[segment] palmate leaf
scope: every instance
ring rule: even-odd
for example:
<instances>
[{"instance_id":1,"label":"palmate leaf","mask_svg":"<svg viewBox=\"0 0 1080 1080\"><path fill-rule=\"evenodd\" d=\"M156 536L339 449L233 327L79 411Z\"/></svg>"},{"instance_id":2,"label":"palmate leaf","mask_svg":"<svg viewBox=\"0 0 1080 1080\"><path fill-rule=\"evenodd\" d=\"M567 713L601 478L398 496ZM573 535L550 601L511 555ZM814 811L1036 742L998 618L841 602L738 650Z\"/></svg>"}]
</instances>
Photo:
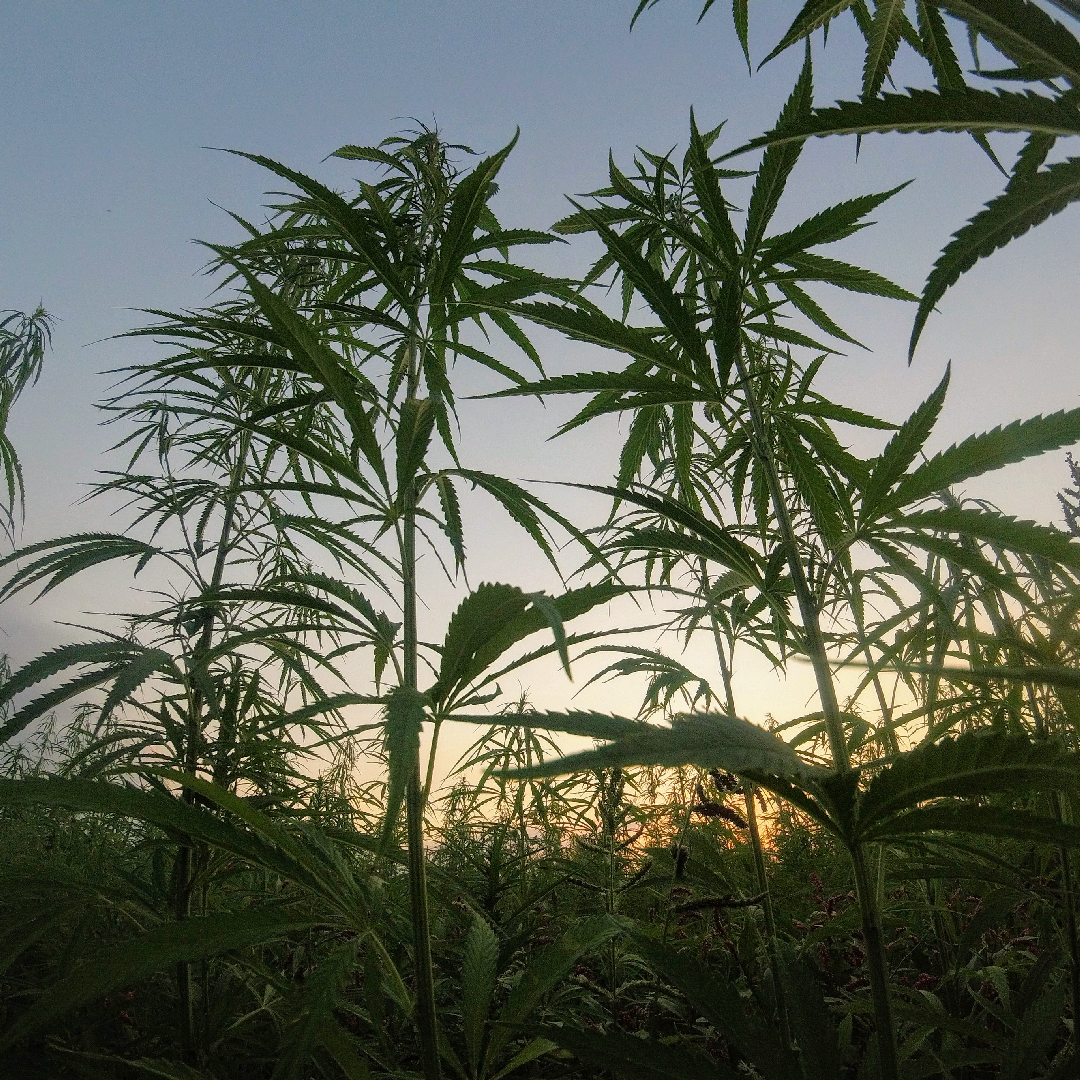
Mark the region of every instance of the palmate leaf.
<instances>
[{"instance_id":1,"label":"palmate leaf","mask_svg":"<svg viewBox=\"0 0 1080 1080\"><path fill-rule=\"evenodd\" d=\"M568 711L560 713L551 712L537 713L464 714L460 713L454 715L454 721L478 724L490 728L494 723L499 726L536 727L546 730L595 739L606 740L616 739L632 733L640 727L640 722L617 716L589 711ZM538 716L542 723L534 723Z\"/></svg>"},{"instance_id":2,"label":"palmate leaf","mask_svg":"<svg viewBox=\"0 0 1080 1080\"><path fill-rule=\"evenodd\" d=\"M913 530L914 535L906 537L907 542L921 543L931 550L928 533L939 532L956 533L964 540L977 540L1022 554L1045 558L1076 571L1080 569L1080 543L1067 534L1055 529L988 510L976 510L957 507L948 507L938 510L929 510L890 517L890 527L899 530Z\"/></svg>"},{"instance_id":3,"label":"palmate leaf","mask_svg":"<svg viewBox=\"0 0 1080 1080\"><path fill-rule=\"evenodd\" d=\"M829 1080L842 1075L841 1054L835 1021L826 1002L824 994L807 965L797 960L790 950L784 950L780 958L780 974L791 1032L798 1045L803 1074L807 1080Z\"/></svg>"},{"instance_id":4,"label":"palmate leaf","mask_svg":"<svg viewBox=\"0 0 1080 1080\"><path fill-rule=\"evenodd\" d=\"M469 174L457 183L451 203L449 220L440 247L439 261L430 286L431 297L440 300L446 296L460 270L463 259L475 250L475 235L482 213L493 193L492 184L501 167L516 144L520 134L519 128L510 142L498 152L480 162ZM488 238L487 246L495 246L500 241L496 238Z\"/></svg>"},{"instance_id":5,"label":"palmate leaf","mask_svg":"<svg viewBox=\"0 0 1080 1080\"><path fill-rule=\"evenodd\" d=\"M678 500L653 489L623 488L595 485L576 485L584 489L608 495L618 502L626 502L651 512L705 542L714 556L730 568L738 571L748 580L756 584L763 581L759 564L761 560L757 552L722 525L710 520ZM629 535L631 544L637 530L633 530Z\"/></svg>"},{"instance_id":6,"label":"palmate leaf","mask_svg":"<svg viewBox=\"0 0 1080 1080\"><path fill-rule=\"evenodd\" d=\"M1080 83L1080 41L1065 27L1029 0L933 0L937 5L966 23L969 28L983 35L1002 53L1019 65L1035 64L1052 77L1062 76L1074 86Z\"/></svg>"},{"instance_id":7,"label":"palmate leaf","mask_svg":"<svg viewBox=\"0 0 1080 1080\"><path fill-rule=\"evenodd\" d=\"M572 338L622 352L679 375L693 376L693 368L677 353L646 330L630 326L612 318L597 309L565 306L547 302L534 302L507 307L510 313L559 331Z\"/></svg>"},{"instance_id":8,"label":"palmate leaf","mask_svg":"<svg viewBox=\"0 0 1080 1080\"><path fill-rule=\"evenodd\" d=\"M757 173L748 208L743 247L743 258L748 264L758 256L758 251L787 183L801 152L801 139L768 145ZM805 60L798 79L780 114L775 131L785 131L804 123L811 114L813 98L811 51L807 48Z\"/></svg>"},{"instance_id":9,"label":"palmate leaf","mask_svg":"<svg viewBox=\"0 0 1080 1080\"><path fill-rule=\"evenodd\" d=\"M910 361L929 315L948 288L980 259L986 257L1062 210L1080 197L1080 158L1072 158L1054 164L1009 187L1004 193L987 203L985 208L957 232L938 258L928 278L912 332L909 348Z\"/></svg>"},{"instance_id":10,"label":"palmate leaf","mask_svg":"<svg viewBox=\"0 0 1080 1080\"><path fill-rule=\"evenodd\" d=\"M558 940L535 956L514 984L498 1016L498 1022L489 1036L488 1056L491 1061L496 1061L520 1025L524 1024L554 987L567 975L583 954L595 948L625 929L622 922L608 915L600 915L578 921Z\"/></svg>"},{"instance_id":11,"label":"palmate leaf","mask_svg":"<svg viewBox=\"0 0 1080 1080\"><path fill-rule=\"evenodd\" d=\"M474 1076L479 1076L484 1035L498 972L499 942L488 921L480 915L475 915L464 945L461 974L461 1003L463 1032L469 1064Z\"/></svg>"},{"instance_id":12,"label":"palmate leaf","mask_svg":"<svg viewBox=\"0 0 1080 1080\"><path fill-rule=\"evenodd\" d=\"M1080 440L1080 408L1012 423L969 438L937 454L900 481L889 503L895 507L913 504L971 478L1049 451L1069 446Z\"/></svg>"},{"instance_id":13,"label":"palmate leaf","mask_svg":"<svg viewBox=\"0 0 1080 1080\"><path fill-rule=\"evenodd\" d=\"M571 755L507 774L518 779L563 775L575 772L643 765L674 767L691 764L704 768L717 768L737 774L764 774L810 780L825 773L820 768L807 764L786 744L769 732L745 720L716 713L690 713L675 716L669 729L639 722L626 734L600 748ZM548 731L545 713L529 714L529 727ZM552 730L564 730L565 714L555 714Z\"/></svg>"},{"instance_id":14,"label":"palmate leaf","mask_svg":"<svg viewBox=\"0 0 1080 1080\"><path fill-rule=\"evenodd\" d=\"M769 238L763 244L759 266L766 266L812 247L833 243L848 236L865 225L861 220L869 213L908 186L913 181L908 181L887 191L855 198L835 205L817 213L786 232Z\"/></svg>"},{"instance_id":15,"label":"palmate leaf","mask_svg":"<svg viewBox=\"0 0 1080 1080\"><path fill-rule=\"evenodd\" d=\"M579 372L555 376L484 395L491 398L571 393L601 393L612 391L622 395L636 395L630 400L638 404L647 399L649 403L673 403L710 402L718 400L717 394L692 383L643 373L634 364L623 372ZM606 411L620 411L631 406L620 404L627 398L613 396Z\"/></svg>"},{"instance_id":16,"label":"palmate leaf","mask_svg":"<svg viewBox=\"0 0 1080 1080\"><path fill-rule=\"evenodd\" d=\"M872 464L868 480L863 490L860 511L860 519L872 518L895 484L900 481L922 449L930 435L941 411L950 380L951 364L946 367L944 376L932 394L910 416L891 439L877 459Z\"/></svg>"},{"instance_id":17,"label":"palmate leaf","mask_svg":"<svg viewBox=\"0 0 1080 1080\"><path fill-rule=\"evenodd\" d=\"M24 665L0 686L0 706L7 704L34 685L72 668L91 668L18 709L0 727L0 745L14 737L35 719L85 691L118 677L127 670L143 672L140 683L156 671L179 682L181 675L172 656L162 650L148 649L133 642L121 639L70 645L51 650Z\"/></svg>"},{"instance_id":18,"label":"palmate leaf","mask_svg":"<svg viewBox=\"0 0 1080 1080\"><path fill-rule=\"evenodd\" d=\"M858 833L861 841L871 843L925 836L934 831L964 833L1039 843L1061 847L1080 847L1080 828L1058 820L1011 808L957 803L926 806L909 810Z\"/></svg>"},{"instance_id":19,"label":"palmate leaf","mask_svg":"<svg viewBox=\"0 0 1080 1080\"><path fill-rule=\"evenodd\" d=\"M834 18L853 6L858 0L807 0L784 36L778 44L759 65L759 69L776 56L799 41L809 36L816 30L826 25Z\"/></svg>"},{"instance_id":20,"label":"palmate leaf","mask_svg":"<svg viewBox=\"0 0 1080 1080\"><path fill-rule=\"evenodd\" d=\"M334 1012L339 1004L346 981L355 972L357 964L357 944L355 940L331 952L306 978L302 986L286 1005L288 1026L275 1054L276 1062L271 1080L297 1080L310 1074L313 1056L320 1045L324 1045L323 1033L336 1029L340 1034L336 1040L333 1033L326 1042L337 1047L342 1039L347 1047L351 1040L334 1019ZM364 1075L367 1071L364 1065L362 1075L354 1069L350 1076ZM352 1056L361 1061L353 1049Z\"/></svg>"},{"instance_id":21,"label":"palmate leaf","mask_svg":"<svg viewBox=\"0 0 1080 1080\"><path fill-rule=\"evenodd\" d=\"M408 398L401 406L395 439L396 445L396 475L399 500L403 499L406 488L413 483L423 466L435 422L435 412L429 399Z\"/></svg>"},{"instance_id":22,"label":"palmate leaf","mask_svg":"<svg viewBox=\"0 0 1080 1080\"><path fill-rule=\"evenodd\" d=\"M86 957L46 991L0 1035L0 1053L71 1012L109 993L136 983L179 962L195 962L235 950L249 948L319 926L319 920L282 910L269 910L215 915L166 924L132 938L120 945L107 947Z\"/></svg>"},{"instance_id":23,"label":"palmate leaf","mask_svg":"<svg viewBox=\"0 0 1080 1080\"><path fill-rule=\"evenodd\" d=\"M946 131L1038 133L1065 136L1080 134L1080 111L1068 103L1031 93L979 90L971 88L934 91L909 88L905 94L886 94L871 101L861 102L842 101L833 107L815 109L811 115L758 137L725 155L725 159L764 147L799 142L811 137L851 134L858 135L896 131L924 133Z\"/></svg>"},{"instance_id":24,"label":"palmate leaf","mask_svg":"<svg viewBox=\"0 0 1080 1080\"><path fill-rule=\"evenodd\" d=\"M558 572L559 568L550 541L550 531L542 519L541 515L555 523L586 550L597 562L606 565L603 554L593 541L564 516L520 485L507 479L473 469L444 470L444 475L459 476L485 491L495 499L518 525L525 530Z\"/></svg>"},{"instance_id":25,"label":"palmate leaf","mask_svg":"<svg viewBox=\"0 0 1080 1080\"><path fill-rule=\"evenodd\" d=\"M163 778L197 793L209 804L215 805L246 826L271 854L277 865L289 868L285 875L336 907L358 930L366 927L363 898L355 869L347 865L323 831L308 827L302 833L295 835L243 798L220 786L200 778L169 769L146 769L145 774Z\"/></svg>"},{"instance_id":26,"label":"palmate leaf","mask_svg":"<svg viewBox=\"0 0 1080 1080\"><path fill-rule=\"evenodd\" d=\"M914 302L918 297L880 275L856 266L809 252L804 252L781 259L782 263L792 268L791 272L773 271L763 281L779 283L790 280L801 282L820 281L848 291Z\"/></svg>"},{"instance_id":27,"label":"palmate leaf","mask_svg":"<svg viewBox=\"0 0 1080 1080\"><path fill-rule=\"evenodd\" d=\"M793 1054L784 1048L772 1027L748 1011L737 986L715 969L711 970L686 953L637 933L634 938L635 948L648 963L649 968L677 989L705 1019L767 1080L787 1080L799 1077L798 1064Z\"/></svg>"},{"instance_id":28,"label":"palmate leaf","mask_svg":"<svg viewBox=\"0 0 1080 1080\"><path fill-rule=\"evenodd\" d=\"M1025 737L993 733L970 733L921 746L898 756L875 776L859 803L858 826L860 833L880 833L893 818L928 800L963 797L979 797L1000 794L1028 794L1036 792L1080 790L1080 756L1050 741L1033 742Z\"/></svg>"},{"instance_id":29,"label":"palmate leaf","mask_svg":"<svg viewBox=\"0 0 1080 1080\"><path fill-rule=\"evenodd\" d=\"M232 811L239 809L242 821L257 828L249 831L180 799L126 785L87 780L45 779L0 780L0 805L15 807L37 806L125 816L156 826L171 834L187 836L229 853L299 884L317 894L332 899L341 895L341 884L326 892L317 875L312 874L307 857L296 859L297 842L282 842L283 835L276 825L265 823L266 817L231 793L193 777L167 770L157 770L159 774L182 783L196 791L206 799Z\"/></svg>"},{"instance_id":30,"label":"palmate leaf","mask_svg":"<svg viewBox=\"0 0 1080 1080\"><path fill-rule=\"evenodd\" d=\"M376 232L365 216L340 196L314 179L263 156L228 150L227 152L247 159L292 182L309 197L316 208L336 227L351 246L362 255L381 283L409 317L414 316L413 300L396 267L391 263Z\"/></svg>"},{"instance_id":31,"label":"palmate leaf","mask_svg":"<svg viewBox=\"0 0 1080 1080\"><path fill-rule=\"evenodd\" d=\"M139 559L132 576L137 576L150 560L162 551L152 545L123 535L106 533L83 533L37 543L18 549L0 561L0 567L21 563L32 556L38 557L17 569L0 591L0 602L27 588L44 582L39 598L69 579L89 568L115 559L134 558Z\"/></svg>"},{"instance_id":32,"label":"palmate leaf","mask_svg":"<svg viewBox=\"0 0 1080 1080\"><path fill-rule=\"evenodd\" d=\"M348 421L354 440L375 473L385 486L387 481L382 453L371 419L355 389L355 382L343 359L318 336L307 321L263 283L242 263L230 260L246 280L248 290L267 319L285 341L294 359L312 379L329 390ZM228 253L221 249L222 258L228 259Z\"/></svg>"},{"instance_id":33,"label":"palmate leaf","mask_svg":"<svg viewBox=\"0 0 1080 1080\"><path fill-rule=\"evenodd\" d=\"M630 591L626 587L606 584L586 586L552 598L540 593L527 594L514 586L483 582L462 601L449 623L443 646L438 678L428 694L438 709L452 707L454 699L509 649L533 633L550 627L565 669L570 672L563 623Z\"/></svg>"},{"instance_id":34,"label":"palmate leaf","mask_svg":"<svg viewBox=\"0 0 1080 1080\"><path fill-rule=\"evenodd\" d=\"M694 317L666 279L636 248L626 235L615 232L599 217L595 217L594 227L621 271L633 284L653 312L689 356L696 359L704 356L704 343ZM579 211L587 216L594 212L575 203Z\"/></svg>"},{"instance_id":35,"label":"palmate leaf","mask_svg":"<svg viewBox=\"0 0 1080 1080\"><path fill-rule=\"evenodd\" d=\"M876 0L867 46L863 76L863 100L875 98L883 85L896 54L902 35L902 23L907 21L905 11L905 0Z\"/></svg>"},{"instance_id":36,"label":"palmate leaf","mask_svg":"<svg viewBox=\"0 0 1080 1080\"><path fill-rule=\"evenodd\" d=\"M384 818L380 845L384 851L393 841L411 774L418 766L421 730L425 719L425 710L429 702L429 697L407 686L398 686L388 693L384 729L384 747L388 765Z\"/></svg>"}]
</instances>

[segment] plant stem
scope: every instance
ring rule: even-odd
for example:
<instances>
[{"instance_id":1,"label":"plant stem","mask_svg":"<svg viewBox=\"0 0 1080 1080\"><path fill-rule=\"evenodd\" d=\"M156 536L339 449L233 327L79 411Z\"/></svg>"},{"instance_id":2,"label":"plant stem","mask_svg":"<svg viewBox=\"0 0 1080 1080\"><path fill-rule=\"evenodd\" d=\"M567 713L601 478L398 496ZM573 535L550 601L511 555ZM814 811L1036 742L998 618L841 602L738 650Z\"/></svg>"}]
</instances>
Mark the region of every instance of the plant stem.
<instances>
[{"instance_id":1,"label":"plant stem","mask_svg":"<svg viewBox=\"0 0 1080 1080\"><path fill-rule=\"evenodd\" d=\"M888 983L888 971L879 911L877 882L872 880L866 862L866 845L856 844L849 849L853 865L857 896L860 908L862 930L870 979L882 1080L897 1080L899 1071Z\"/></svg>"},{"instance_id":2,"label":"plant stem","mask_svg":"<svg viewBox=\"0 0 1080 1080\"><path fill-rule=\"evenodd\" d=\"M744 798L747 815L747 827L752 847L758 891L762 896L762 904L766 933L766 949L774 986L780 1037L786 1049L790 1045L786 1003L781 980L775 920L754 798L756 789L751 783L744 781ZM718 619L712 614L711 621L714 644L723 682L728 713L734 717L736 713L733 691L731 666L726 655L725 644ZM704 561L701 562L702 592L708 593L709 582Z\"/></svg>"},{"instance_id":3,"label":"plant stem","mask_svg":"<svg viewBox=\"0 0 1080 1080\"><path fill-rule=\"evenodd\" d=\"M239 452L230 472L229 486L224 505L224 518L216 549L208 591L213 592L220 588L224 576L250 438L246 434L241 437ZM181 1052L185 1064L197 1067L199 1055L195 1031L191 968L188 961L178 961L175 970L178 999L178 1021ZM190 838L184 838L179 846L175 865L173 905L174 915L179 922L190 917L194 883L193 866L193 845ZM185 725L185 739L182 766L184 773L195 775L199 763L199 746L202 734L203 693L197 681L191 691ZM192 655L191 666L197 667L210 649L213 640L214 612L209 609ZM191 806L195 801L195 793L185 786L181 792L181 799Z\"/></svg>"},{"instance_id":4,"label":"plant stem","mask_svg":"<svg viewBox=\"0 0 1080 1080\"><path fill-rule=\"evenodd\" d=\"M813 666L834 768L840 774L850 773L852 768L820 622L819 611L800 558L796 537L773 455L767 429L741 346L735 350L735 361L751 423L752 444L764 473L800 612L805 638L805 647ZM887 962L881 930L877 890L870 886L863 844L856 843L849 848L855 876L871 984L882 1080L898 1080L898 1063L889 992Z\"/></svg>"},{"instance_id":5,"label":"plant stem","mask_svg":"<svg viewBox=\"0 0 1080 1080\"><path fill-rule=\"evenodd\" d=\"M410 905L417 987L416 1016L425 1080L439 1080L440 1075L428 904L424 855L424 815L425 793L422 786L419 746L417 742L408 782L406 800ZM402 574L403 585L404 685L414 691L418 689L418 656L416 578L416 487L411 480L403 493Z\"/></svg>"},{"instance_id":6,"label":"plant stem","mask_svg":"<svg viewBox=\"0 0 1080 1080\"><path fill-rule=\"evenodd\" d=\"M850 772L851 766L831 670L820 625L819 611L803 567L793 526L762 413L742 350L738 348L735 361L751 423L751 436L755 454L765 475L775 516L799 609L805 637L805 648L813 668L834 767L838 772Z\"/></svg>"}]
</instances>

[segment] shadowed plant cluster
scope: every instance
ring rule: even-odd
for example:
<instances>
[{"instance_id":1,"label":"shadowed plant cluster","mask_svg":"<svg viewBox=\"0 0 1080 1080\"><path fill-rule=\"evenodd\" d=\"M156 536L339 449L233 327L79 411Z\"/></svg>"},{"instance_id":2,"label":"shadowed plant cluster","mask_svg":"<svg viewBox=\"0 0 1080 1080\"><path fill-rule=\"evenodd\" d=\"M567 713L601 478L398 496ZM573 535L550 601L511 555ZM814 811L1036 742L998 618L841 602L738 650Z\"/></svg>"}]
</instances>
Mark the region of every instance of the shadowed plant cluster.
<instances>
[{"instance_id":1,"label":"shadowed plant cluster","mask_svg":"<svg viewBox=\"0 0 1080 1080\"><path fill-rule=\"evenodd\" d=\"M283 187L258 227L236 215L237 243L207 245L218 302L196 311L153 311L135 336L155 355L125 370L103 410L122 467L101 474L92 497L124 505L129 527L26 544L6 555L0 598L48 593L109 563L129 567L141 586L139 609L3 673L0 689L0 1059L6 1075L187 1080L561 1077L1062 1080L1080 1075L1080 959L1074 863L1080 839L1080 493L1061 492L1065 528L1019 520L961 492L966 481L1080 442L1080 408L1013 422L930 451L951 371L909 417L878 418L831 397L817 380L840 348L863 347L826 308L837 289L915 305L912 353L934 307L965 270L1080 197L1077 159L1057 157L1057 142L1079 134L1077 5L1009 0L809 0L766 60L801 44L806 59L773 130L741 147L691 114L685 147L662 154L641 149L549 231L515 228L495 216L499 174L517 139L486 158L428 128L335 152L358 176L346 193L264 156L241 154ZM778 214L807 137L884 132L964 132L1005 175L1005 190L952 237L918 296L836 251L906 184L821 207L790 228ZM528 485L464 460L458 403L469 366L498 381L495 399L574 397L580 405L558 434L617 414L624 433L594 521L575 521ZM473 492L521 531L562 582L555 594L465 577ZM23 489L18 459L4 432L10 405L39 374L52 324L41 310L0 320L0 445L10 539ZM866 41L860 101L816 108L813 81L817 32L850 15ZM619 681L642 692L636 715L541 707L504 687L576 665L594 689ZM781 676L800 664L814 673L815 707L751 721L736 689L763 662ZM585 237L596 259L575 280L535 270L522 251ZM596 366L549 375L537 343L553 332L588 346ZM882 93L901 46L926 61L937 88ZM452 727L469 746L444 784L435 757ZM1008 169L987 137L1021 131L1027 140ZM734 0L734 28L749 62L750 4ZM450 587L460 602L442 626L426 602ZM974 73L961 70L956 41L972 50Z\"/></svg>"}]
</instances>

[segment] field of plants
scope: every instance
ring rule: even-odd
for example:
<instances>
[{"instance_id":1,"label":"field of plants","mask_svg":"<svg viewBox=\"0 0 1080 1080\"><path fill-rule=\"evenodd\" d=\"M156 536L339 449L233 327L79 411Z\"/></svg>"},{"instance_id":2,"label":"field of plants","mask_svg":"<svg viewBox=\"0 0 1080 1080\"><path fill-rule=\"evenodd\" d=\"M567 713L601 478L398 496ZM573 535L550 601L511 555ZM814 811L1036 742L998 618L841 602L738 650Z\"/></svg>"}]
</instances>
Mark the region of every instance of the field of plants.
<instances>
[{"instance_id":1,"label":"field of plants","mask_svg":"<svg viewBox=\"0 0 1080 1080\"><path fill-rule=\"evenodd\" d=\"M1080 198L1080 160L1059 152L1080 135L1080 5L1074 0L809 0L768 55L804 52L802 71L773 129L741 147L691 117L681 148L620 162L547 233L496 220L491 204L513 142L484 158L424 124L375 146L341 146L358 179L346 193L268 157L244 154L277 191L260 225L235 215L239 241L208 245L217 301L201 310L153 311L132 333L151 358L125 369L103 412L127 465L101 477L92 496L123 503L129 527L16 546L23 482L15 445L0 436L7 542L0 598L48 593L109 564L137 575L144 607L109 632L69 626L70 641L2 674L0 712L0 1076L196 1080L635 1078L799 1080L1066 1080L1080 1076L1080 967L1075 864L1080 843L1080 464L1055 525L1019 520L960 492L967 480L1080 443L1080 407L979 432L928 454L950 376L908 417L875 417L817 389L831 354L859 345L826 308L837 289L912 304L910 354L961 274ZM1001 193L953 235L918 296L835 253L898 188L842 201L781 229L786 185L809 137L945 131L977 142L1001 177ZM574 396L579 409L559 433L619 414L624 440L596 521L571 520L544 491L463 461L456 379L475 364L501 379L497 398ZM566 589L554 595L467 577L473 491L555 567ZM41 310L0 320L0 429L48 359L53 317ZM644 688L637 715L539 708L522 685L583 664L591 683ZM812 669L817 700L763 724L747 720L735 673L763 660L779 674ZM814 65L862 65L861 99L816 107ZM557 334L595 347L596 369L548 376L539 342ZM528 249L558 242L600 255L573 280L530 267ZM748 48L749 1L706 2L701 17ZM895 91L889 72L902 48L923 58L937 89ZM432 627L425 596L443 578L461 597L446 626ZM828 51L831 20L855 20L866 55ZM468 749L447 779L435 769L439 741L466 729ZM991 137L1022 133L1022 152L1002 163ZM849 443L877 433L880 453L860 457ZM626 19L644 20L659 0L642 0Z\"/></svg>"}]
</instances>

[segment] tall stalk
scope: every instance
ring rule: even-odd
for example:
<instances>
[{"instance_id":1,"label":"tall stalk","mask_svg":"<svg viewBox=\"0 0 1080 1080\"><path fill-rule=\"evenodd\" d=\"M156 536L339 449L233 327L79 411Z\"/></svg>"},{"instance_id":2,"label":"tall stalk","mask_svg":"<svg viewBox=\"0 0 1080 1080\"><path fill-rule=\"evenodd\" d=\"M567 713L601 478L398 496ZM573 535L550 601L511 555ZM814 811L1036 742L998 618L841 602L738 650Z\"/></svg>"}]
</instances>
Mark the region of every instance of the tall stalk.
<instances>
[{"instance_id":1,"label":"tall stalk","mask_svg":"<svg viewBox=\"0 0 1080 1080\"><path fill-rule=\"evenodd\" d=\"M422 1064L425 1080L439 1080L441 1075L434 992L434 978L430 939L430 923L424 849L424 819L427 785L421 779L420 744L417 740L410 764L405 803L407 827L408 871L416 987L416 1020L420 1043ZM415 477L409 477L402 494L401 564L403 595L403 684L414 695L418 690L417 574L416 539L417 494ZM414 398L420 384L416 343L408 345L408 382L409 398Z\"/></svg>"},{"instance_id":2,"label":"tall stalk","mask_svg":"<svg viewBox=\"0 0 1080 1080\"><path fill-rule=\"evenodd\" d=\"M223 511L224 517L216 548L208 590L212 593L221 588L227 563L250 436L245 434L240 437L239 452L231 471ZM187 961L178 961L175 970L178 998L178 1019L181 1050L185 1063L197 1066L199 1054L195 1031L191 968ZM174 870L173 893L173 911L177 921L183 921L190 916L194 883L193 866L194 846L190 839L183 839L178 850ZM185 737L182 767L186 774L195 776L199 763L199 748L202 735L204 699L200 681L196 680L191 689L185 724ZM191 666L196 669L203 662L212 644L215 618L212 606L206 610L203 626L191 656ZM195 805L195 791L185 786L180 793L184 803Z\"/></svg>"},{"instance_id":3,"label":"tall stalk","mask_svg":"<svg viewBox=\"0 0 1080 1080\"><path fill-rule=\"evenodd\" d=\"M742 346L736 348L734 359L751 425L750 438L767 482L772 506L800 612L806 647L814 671L834 768L840 776L851 772L852 767L820 621L820 613L800 558L796 537L759 402ZM864 845L857 843L850 847L871 985L877 1037L883 1080L897 1080L899 1071L888 982L888 970L881 925L878 890L871 884Z\"/></svg>"},{"instance_id":4,"label":"tall stalk","mask_svg":"<svg viewBox=\"0 0 1080 1080\"><path fill-rule=\"evenodd\" d=\"M751 841L758 892L761 896L765 928L766 950L774 987L780 1036L785 1047L790 1043L786 1003L781 977L774 912L755 802L756 788L748 781L743 783L748 835ZM725 644L718 619L712 613L710 617L714 644L723 683L728 714L735 717L736 711L733 691L731 666L725 652ZM709 586L704 560L701 566L703 593L707 594Z\"/></svg>"}]
</instances>

